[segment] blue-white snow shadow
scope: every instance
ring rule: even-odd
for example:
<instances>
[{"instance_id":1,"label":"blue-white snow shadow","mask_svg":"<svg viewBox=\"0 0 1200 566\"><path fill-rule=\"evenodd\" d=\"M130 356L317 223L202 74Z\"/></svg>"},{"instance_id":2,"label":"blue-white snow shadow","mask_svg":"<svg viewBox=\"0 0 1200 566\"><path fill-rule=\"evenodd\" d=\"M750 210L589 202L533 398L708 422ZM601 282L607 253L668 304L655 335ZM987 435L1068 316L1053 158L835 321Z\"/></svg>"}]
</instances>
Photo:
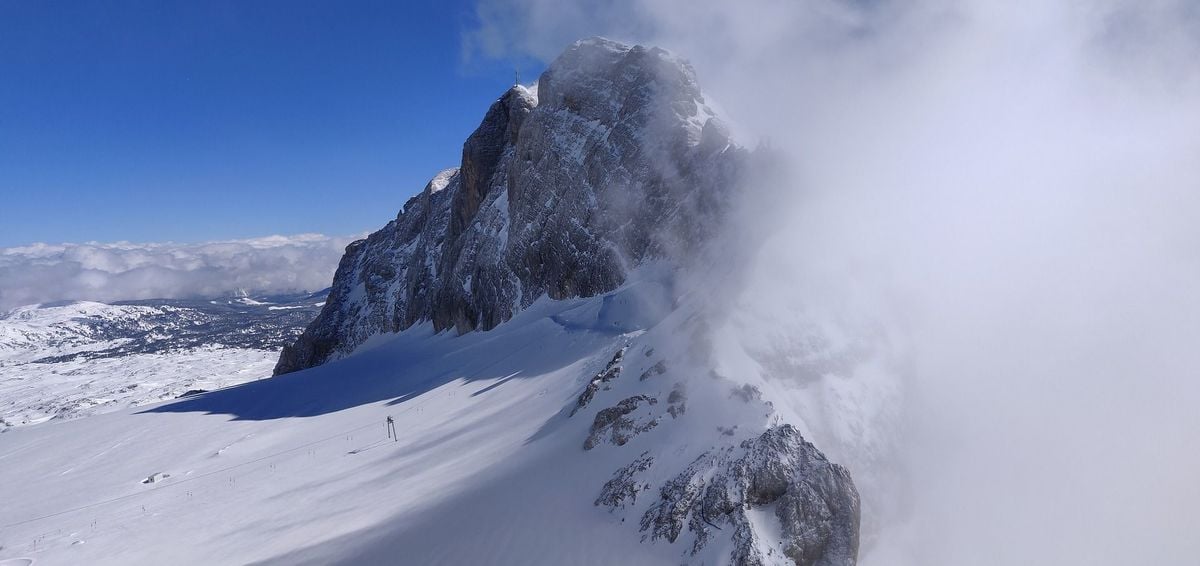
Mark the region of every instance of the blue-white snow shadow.
<instances>
[{"instance_id":1,"label":"blue-white snow shadow","mask_svg":"<svg viewBox=\"0 0 1200 566\"><path fill-rule=\"evenodd\" d=\"M148 409L142 413L194 412L231 415L238 420L261 420L322 415L366 404L388 401L398 405L456 379L470 381L501 380L474 394L483 394L510 379L542 375L572 364L600 346L608 345L616 335L652 325L670 308L656 305L666 290L659 284L649 294L626 287L604 296L563 301L541 300L494 330L455 336L451 331L435 335L428 324L389 336L376 338L350 357L307 370L189 397ZM541 347L548 343L556 344L554 350Z\"/></svg>"}]
</instances>

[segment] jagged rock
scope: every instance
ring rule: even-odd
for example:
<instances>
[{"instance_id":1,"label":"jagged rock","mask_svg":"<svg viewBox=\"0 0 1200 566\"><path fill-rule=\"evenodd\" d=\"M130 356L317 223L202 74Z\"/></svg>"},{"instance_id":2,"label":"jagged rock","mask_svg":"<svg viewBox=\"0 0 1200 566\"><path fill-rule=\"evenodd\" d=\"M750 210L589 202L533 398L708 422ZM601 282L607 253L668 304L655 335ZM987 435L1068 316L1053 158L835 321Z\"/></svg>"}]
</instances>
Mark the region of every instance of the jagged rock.
<instances>
[{"instance_id":1,"label":"jagged rock","mask_svg":"<svg viewBox=\"0 0 1200 566\"><path fill-rule=\"evenodd\" d=\"M646 395L637 395L623 400L616 405L602 410L595 417L588 436L583 445L584 450L590 450L602 441L606 439L619 446L626 444L633 436L651 429L657 426L659 420L648 415L634 416L629 416L640 408L657 405L657 399Z\"/></svg>"},{"instance_id":2,"label":"jagged rock","mask_svg":"<svg viewBox=\"0 0 1200 566\"><path fill-rule=\"evenodd\" d=\"M317 365L346 354L375 334L395 332L429 320L437 331L453 328L458 332L492 328L545 294L555 299L600 294L622 284L628 268L652 259L685 263L718 227L732 195L750 167L750 153L734 145L705 102L689 64L660 49L625 45L600 38L578 41L551 64L533 89L515 85L492 106L481 124L464 145L461 167L441 173L384 228L347 247L324 309L299 338L281 352L276 375Z\"/></svg>"},{"instance_id":3,"label":"jagged rock","mask_svg":"<svg viewBox=\"0 0 1200 566\"><path fill-rule=\"evenodd\" d=\"M597 506L605 506L612 510L635 504L638 493L650 489L650 485L639 481L635 477L651 467L654 458L644 451L639 457L629 464L617 470L611 479L605 483L598 498L593 502Z\"/></svg>"},{"instance_id":4,"label":"jagged rock","mask_svg":"<svg viewBox=\"0 0 1200 566\"><path fill-rule=\"evenodd\" d=\"M641 374L638 381L644 381L656 375L663 375L666 371L665 361L660 360Z\"/></svg>"},{"instance_id":5,"label":"jagged rock","mask_svg":"<svg viewBox=\"0 0 1200 566\"><path fill-rule=\"evenodd\" d=\"M490 182L506 148L516 143L521 124L537 104L536 97L526 89L515 88L508 91L490 107L482 122L464 143L460 170L461 188L455 194L451 205L454 212L449 233L452 239L461 234L470 224L488 192L493 186Z\"/></svg>"},{"instance_id":6,"label":"jagged rock","mask_svg":"<svg viewBox=\"0 0 1200 566\"><path fill-rule=\"evenodd\" d=\"M830 462L790 425L781 425L768 430L758 437L742 442L736 451L714 451L704 454L661 488L659 502L646 511L641 520L641 528L652 541L661 538L674 543L686 524L696 537L691 550L694 554L704 547L718 529L730 528L734 544L731 559L734 564L755 565L767 563L763 546L746 513L757 507L775 505L775 518L779 521L783 555L799 566L830 566L853 565L857 560L859 516L858 494L846 469Z\"/></svg>"},{"instance_id":7,"label":"jagged rock","mask_svg":"<svg viewBox=\"0 0 1200 566\"><path fill-rule=\"evenodd\" d=\"M665 539L672 543L676 541L685 523L702 495L705 484L704 473L718 464L718 458L711 453L705 453L692 462L684 471L666 482L660 489L660 501L644 514L640 523L641 531L646 532L650 540Z\"/></svg>"},{"instance_id":8,"label":"jagged rock","mask_svg":"<svg viewBox=\"0 0 1200 566\"><path fill-rule=\"evenodd\" d=\"M607 363L605 368L590 380L584 391L580 395L577 400L576 406L572 410L570 416L574 416L577 411L587 406L590 402L601 385L619 377L621 370L620 365L627 347L622 347L616 352L611 360Z\"/></svg>"}]
</instances>

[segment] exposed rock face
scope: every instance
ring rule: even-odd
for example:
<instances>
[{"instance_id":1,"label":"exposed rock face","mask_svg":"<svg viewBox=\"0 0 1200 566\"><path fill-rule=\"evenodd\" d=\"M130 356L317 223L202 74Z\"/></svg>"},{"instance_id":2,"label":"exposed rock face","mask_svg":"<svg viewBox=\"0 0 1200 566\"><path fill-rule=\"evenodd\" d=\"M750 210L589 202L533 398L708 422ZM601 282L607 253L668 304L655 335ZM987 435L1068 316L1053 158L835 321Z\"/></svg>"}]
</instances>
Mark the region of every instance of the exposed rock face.
<instances>
[{"instance_id":1,"label":"exposed rock face","mask_svg":"<svg viewBox=\"0 0 1200 566\"><path fill-rule=\"evenodd\" d=\"M437 331L452 328L459 332L492 328L545 294L556 299L610 292L624 281L628 268L655 257L684 261L719 223L715 221L746 168L748 153L734 145L705 103L690 65L662 50L592 39L577 42L549 66L535 88L513 87L490 108L480 126L464 144L461 168L441 173L384 228L347 247L324 310L295 343L285 348L275 371L279 374L310 367L347 353L375 334L402 330L418 322L431 321Z\"/></svg>"},{"instance_id":2,"label":"exposed rock face","mask_svg":"<svg viewBox=\"0 0 1200 566\"><path fill-rule=\"evenodd\" d=\"M616 352L611 360L607 363L605 368L590 380L585 389L577 399L576 405L571 412L571 416L588 405L594 397L596 393L602 385L620 376L621 372L621 364L627 347L622 347Z\"/></svg>"},{"instance_id":3,"label":"exposed rock face","mask_svg":"<svg viewBox=\"0 0 1200 566\"><path fill-rule=\"evenodd\" d=\"M641 374L639 380L644 381L656 375L662 375L666 370L665 361L660 360Z\"/></svg>"},{"instance_id":4,"label":"exposed rock face","mask_svg":"<svg viewBox=\"0 0 1200 566\"><path fill-rule=\"evenodd\" d=\"M516 144L517 136L522 123L536 105L536 98L531 91L515 88L506 93L490 107L481 124L464 143L461 168L462 186L455 194L452 206L454 213L450 227L450 237L455 238L462 234L471 222L492 186L491 180L506 149Z\"/></svg>"},{"instance_id":5,"label":"exposed rock face","mask_svg":"<svg viewBox=\"0 0 1200 566\"><path fill-rule=\"evenodd\" d=\"M682 383L676 383L669 395L667 400L668 404L667 412L673 418L677 418L686 412L686 403L687 397Z\"/></svg>"},{"instance_id":6,"label":"exposed rock face","mask_svg":"<svg viewBox=\"0 0 1200 566\"><path fill-rule=\"evenodd\" d=\"M590 450L606 440L621 447L633 437L658 425L658 419L649 413L648 408L657 404L657 399L644 395L637 395L623 400L616 405L602 410L597 413L589 434L583 445L584 450Z\"/></svg>"},{"instance_id":7,"label":"exposed rock face","mask_svg":"<svg viewBox=\"0 0 1200 566\"><path fill-rule=\"evenodd\" d=\"M734 544L732 563L742 565L758 565L780 562L767 554L775 547L762 544L747 514L758 508L774 505L774 514L780 523L781 553L799 566L838 566L855 564L857 557L860 509L858 495L846 469L830 462L789 424L768 429L758 437L744 441L736 450L721 450L704 454L660 489L661 500L642 515L641 528L651 540L662 538L674 543L685 526L695 534L692 552L700 551L718 529L732 527Z\"/></svg>"},{"instance_id":8,"label":"exposed rock face","mask_svg":"<svg viewBox=\"0 0 1200 566\"><path fill-rule=\"evenodd\" d=\"M598 498L593 502L597 506L604 506L612 510L636 504L637 495L641 492L650 489L650 485L639 480L638 475L651 467L655 459L647 452L643 452L637 459L616 471L611 479L605 483Z\"/></svg>"}]
</instances>

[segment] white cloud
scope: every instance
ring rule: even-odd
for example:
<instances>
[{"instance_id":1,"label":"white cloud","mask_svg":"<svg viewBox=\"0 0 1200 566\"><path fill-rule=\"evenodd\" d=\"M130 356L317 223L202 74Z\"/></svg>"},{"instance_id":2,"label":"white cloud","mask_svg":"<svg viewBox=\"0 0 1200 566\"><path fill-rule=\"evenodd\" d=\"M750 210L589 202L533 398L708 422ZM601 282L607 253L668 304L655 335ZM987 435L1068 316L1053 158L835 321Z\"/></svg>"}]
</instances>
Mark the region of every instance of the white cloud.
<instances>
[{"instance_id":1,"label":"white cloud","mask_svg":"<svg viewBox=\"0 0 1200 566\"><path fill-rule=\"evenodd\" d=\"M890 321L894 340L908 345L913 377L907 385L909 433L893 469L911 470L911 494L890 494L911 513L907 524L868 534L864 564L1187 564L1200 553L1193 526L1200 523L1200 444L1200 379L1200 160L1200 7L1180 0L1070 2L761 0L611 0L564 12L551 0L480 0L480 25L466 43L477 55L550 57L573 39L595 34L665 46L691 59L708 94L718 99L746 142L769 138L798 174L792 184L758 188L751 222L779 227L773 238L742 255L755 258L739 300L757 307L745 311L786 315L797 302ZM787 326L767 316L762 325Z\"/></svg>"},{"instance_id":2,"label":"white cloud","mask_svg":"<svg viewBox=\"0 0 1200 566\"><path fill-rule=\"evenodd\" d=\"M0 248L0 311L27 304L69 300L111 301L156 298L184 298L217 296L241 289L266 292L300 290L318 290L331 285L334 271L346 245L357 237L329 237L319 233L190 244L162 243L96 243L34 244L20 247Z\"/></svg>"}]
</instances>

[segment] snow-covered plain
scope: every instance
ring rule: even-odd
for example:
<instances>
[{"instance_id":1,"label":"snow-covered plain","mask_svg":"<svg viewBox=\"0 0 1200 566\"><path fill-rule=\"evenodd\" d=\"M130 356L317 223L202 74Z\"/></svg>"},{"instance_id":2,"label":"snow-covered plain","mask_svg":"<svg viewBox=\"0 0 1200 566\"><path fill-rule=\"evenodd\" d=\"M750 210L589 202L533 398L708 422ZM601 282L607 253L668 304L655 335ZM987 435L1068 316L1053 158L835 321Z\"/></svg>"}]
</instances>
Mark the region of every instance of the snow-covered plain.
<instances>
[{"instance_id":1,"label":"snow-covered plain","mask_svg":"<svg viewBox=\"0 0 1200 566\"><path fill-rule=\"evenodd\" d=\"M84 302L24 306L0 315L0 429L42 423L52 419L71 419L175 398L190 391L212 390L270 376L282 342L291 339L317 311L319 297L303 294L277 303L243 297L203 301L148 300L124 304Z\"/></svg>"},{"instance_id":2,"label":"snow-covered plain","mask_svg":"<svg viewBox=\"0 0 1200 566\"><path fill-rule=\"evenodd\" d=\"M675 543L643 541L637 522L657 492L644 491L629 508L607 509L593 503L613 472L651 449L657 459L639 480L658 486L705 451L761 433L770 423L763 404L729 395L742 385L696 367L670 366L662 373L650 371L662 359L688 359L673 336L689 330L694 319L687 310L649 312L626 290L600 297L562 301L542 300L491 332L434 334L428 324L373 339L349 357L317 368L164 403L73 420L13 429L0 436L0 558L28 557L40 564L332 564L637 564L720 563L729 557L729 540L719 537L693 556L687 531ZM666 400L672 391L686 388L686 408L620 446L603 441L590 451L582 448L597 411L638 392ZM597 392L592 404L570 416L581 390L624 347L624 374ZM385 418L394 417L399 439L388 440Z\"/></svg>"},{"instance_id":3,"label":"snow-covered plain","mask_svg":"<svg viewBox=\"0 0 1200 566\"><path fill-rule=\"evenodd\" d=\"M92 359L80 358L51 363L25 363L0 360L0 428L43 423L51 419L68 419L117 410L175 398L189 391L198 390L209 391L271 376L278 352L240 348L208 347L173 352L134 354L120 357Z\"/></svg>"}]
</instances>

